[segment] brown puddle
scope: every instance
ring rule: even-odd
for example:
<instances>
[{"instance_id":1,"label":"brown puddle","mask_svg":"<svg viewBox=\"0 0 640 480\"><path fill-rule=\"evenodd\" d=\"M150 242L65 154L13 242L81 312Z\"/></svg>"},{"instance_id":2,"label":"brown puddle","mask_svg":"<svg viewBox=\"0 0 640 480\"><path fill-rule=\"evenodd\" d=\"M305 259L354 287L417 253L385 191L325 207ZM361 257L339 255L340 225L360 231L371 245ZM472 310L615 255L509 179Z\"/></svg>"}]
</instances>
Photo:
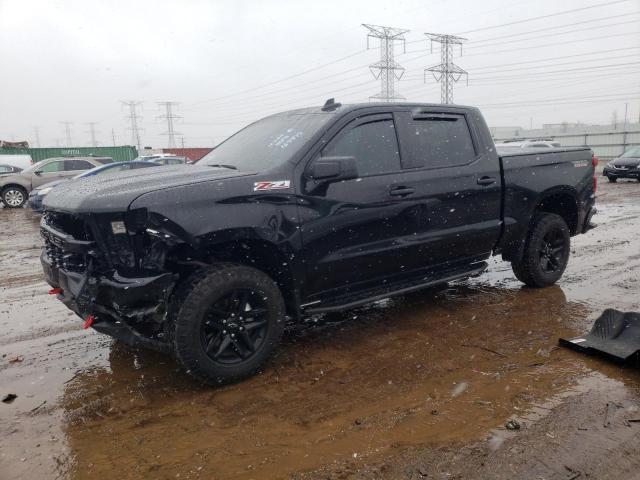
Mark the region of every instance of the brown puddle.
<instances>
[{"instance_id":1,"label":"brown puddle","mask_svg":"<svg viewBox=\"0 0 640 480\"><path fill-rule=\"evenodd\" d=\"M201 389L181 380L180 374L167 374L167 360L147 352L134 353L115 345L110 353L110 369L90 370L76 377L64 389L65 434L71 454L73 478L114 475L120 478L146 477L160 471L163 477L239 478L278 478L336 461L367 462L405 445L428 445L475 440L503 422L517 408L524 408L562 389L584 370L572 355L555 347L558 335L569 333L566 320L584 315L582 307L567 303L559 286L545 292L525 289L509 291L461 286L387 302L387 306L351 312L347 321L295 333L263 374L242 383L216 390Z\"/></svg>"}]
</instances>

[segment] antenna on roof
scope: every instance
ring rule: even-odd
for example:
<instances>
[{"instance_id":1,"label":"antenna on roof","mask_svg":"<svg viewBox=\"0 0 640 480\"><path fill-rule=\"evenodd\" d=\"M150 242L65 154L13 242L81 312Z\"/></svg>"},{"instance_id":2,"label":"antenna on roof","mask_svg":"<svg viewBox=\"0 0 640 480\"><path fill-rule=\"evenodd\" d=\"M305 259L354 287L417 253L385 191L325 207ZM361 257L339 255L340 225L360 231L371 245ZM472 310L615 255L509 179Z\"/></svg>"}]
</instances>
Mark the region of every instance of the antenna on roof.
<instances>
[{"instance_id":1,"label":"antenna on roof","mask_svg":"<svg viewBox=\"0 0 640 480\"><path fill-rule=\"evenodd\" d=\"M341 106L343 104L339 103L336 103L334 98L329 98L325 103L321 110L324 111L331 111L335 110Z\"/></svg>"}]
</instances>

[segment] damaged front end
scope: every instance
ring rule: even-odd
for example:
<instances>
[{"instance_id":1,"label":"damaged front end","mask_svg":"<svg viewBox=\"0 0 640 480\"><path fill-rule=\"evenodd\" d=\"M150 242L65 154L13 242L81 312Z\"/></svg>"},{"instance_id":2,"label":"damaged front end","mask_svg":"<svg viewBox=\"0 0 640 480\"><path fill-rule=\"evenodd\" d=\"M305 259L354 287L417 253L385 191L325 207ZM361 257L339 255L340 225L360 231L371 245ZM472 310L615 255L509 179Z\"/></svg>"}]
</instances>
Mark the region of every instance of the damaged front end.
<instances>
[{"instance_id":1,"label":"damaged front end","mask_svg":"<svg viewBox=\"0 0 640 480\"><path fill-rule=\"evenodd\" d=\"M41 234L45 241L41 259L46 279L62 302L83 319L91 318L91 326L97 331L107 334L128 344L163 351L170 351L166 330L169 299L179 274L166 268L168 252L182 241L170 228L166 219L154 219L143 208L122 214L72 214L47 210L41 221Z\"/></svg>"}]
</instances>

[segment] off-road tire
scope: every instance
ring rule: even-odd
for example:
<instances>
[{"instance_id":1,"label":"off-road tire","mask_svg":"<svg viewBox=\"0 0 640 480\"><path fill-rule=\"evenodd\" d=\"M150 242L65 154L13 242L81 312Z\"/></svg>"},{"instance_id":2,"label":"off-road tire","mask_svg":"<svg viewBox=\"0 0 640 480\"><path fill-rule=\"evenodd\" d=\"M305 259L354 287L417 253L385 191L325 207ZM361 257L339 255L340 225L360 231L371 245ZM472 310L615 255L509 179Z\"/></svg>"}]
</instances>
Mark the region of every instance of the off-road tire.
<instances>
[{"instance_id":1,"label":"off-road tire","mask_svg":"<svg viewBox=\"0 0 640 480\"><path fill-rule=\"evenodd\" d=\"M5 207L10 208L19 208L23 207L26 203L28 199L28 193L24 188L17 186L10 185L2 189L0 196L1 200ZM18 205L13 201L9 200L9 196L13 193L16 195L21 195L21 201Z\"/></svg>"},{"instance_id":2,"label":"off-road tire","mask_svg":"<svg viewBox=\"0 0 640 480\"><path fill-rule=\"evenodd\" d=\"M570 253L570 231L564 219L558 215L549 213L538 213L533 217L526 237L522 259L512 261L512 269L517 278L528 286L540 288L552 285L557 282L562 275L567 265ZM545 271L542 265L541 252L545 247L545 237L552 233L558 235L558 241L562 240L562 251L558 256L557 267L552 271Z\"/></svg>"},{"instance_id":3,"label":"off-road tire","mask_svg":"<svg viewBox=\"0 0 640 480\"><path fill-rule=\"evenodd\" d=\"M236 381L253 374L263 366L280 342L285 326L285 306L282 294L276 283L265 273L252 267L228 263L219 263L198 272L187 279L174 293L170 310L170 339L173 343L177 361L189 374L198 380L210 385L217 385ZM201 341L201 328L208 310L220 299L234 291L234 289L249 289L259 294L265 303L267 326L262 342L251 356L237 364L229 365L214 361L207 353Z\"/></svg>"}]
</instances>

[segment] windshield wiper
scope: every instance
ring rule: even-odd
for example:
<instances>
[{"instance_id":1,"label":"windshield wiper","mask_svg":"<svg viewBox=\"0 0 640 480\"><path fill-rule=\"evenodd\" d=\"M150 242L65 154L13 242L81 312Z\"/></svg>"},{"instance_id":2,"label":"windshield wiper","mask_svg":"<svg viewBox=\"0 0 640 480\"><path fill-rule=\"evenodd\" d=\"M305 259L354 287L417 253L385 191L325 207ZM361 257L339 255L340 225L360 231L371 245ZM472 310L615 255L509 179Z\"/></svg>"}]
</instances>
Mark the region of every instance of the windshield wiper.
<instances>
[{"instance_id":1,"label":"windshield wiper","mask_svg":"<svg viewBox=\"0 0 640 480\"><path fill-rule=\"evenodd\" d=\"M237 167L233 165L225 164L207 164L207 166L214 167L218 167L230 169L237 170Z\"/></svg>"}]
</instances>

